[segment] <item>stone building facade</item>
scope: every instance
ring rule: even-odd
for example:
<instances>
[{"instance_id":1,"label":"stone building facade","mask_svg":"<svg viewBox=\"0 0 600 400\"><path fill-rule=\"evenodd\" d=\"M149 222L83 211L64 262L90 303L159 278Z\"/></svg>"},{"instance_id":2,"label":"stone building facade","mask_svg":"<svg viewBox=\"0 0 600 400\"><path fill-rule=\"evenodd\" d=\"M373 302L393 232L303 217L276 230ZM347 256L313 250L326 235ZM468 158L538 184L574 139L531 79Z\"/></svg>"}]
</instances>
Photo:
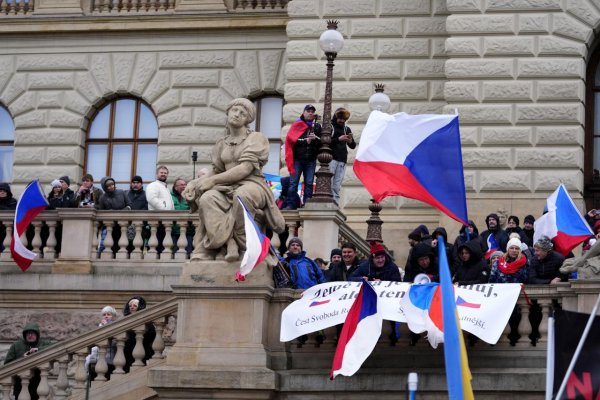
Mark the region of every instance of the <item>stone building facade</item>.
<instances>
[{"instance_id":1,"label":"stone building facade","mask_svg":"<svg viewBox=\"0 0 600 400\"><path fill-rule=\"evenodd\" d=\"M593 0L306 0L260 2L228 0L180 0L170 9L152 13L99 13L93 0L29 1L36 8L28 14L0 16L3 43L0 47L0 103L8 109L15 123L13 181L18 192L29 180L39 177L44 183L64 174L79 178L85 173L85 140L90 118L108 100L123 95L138 96L150 106L159 120L158 162L172 167L172 176L189 174L191 151L198 151L200 165L208 165L211 145L222 132L225 105L234 97L253 97L273 93L285 96L282 138L305 104L314 102L321 113L324 94L325 58L316 40L326 26L324 19L337 18L346 42L334 65L333 107L344 106L353 111L349 123L358 138L370 111L367 103L375 83L383 83L393 103L389 112L428 113L459 113L469 214L482 228L485 215L496 210L509 215L541 214L545 199L562 181L583 211L585 195L589 207L594 206L594 170L593 109L586 111L586 87L596 39L594 29L600 21L600 4ZM447 227L452 239L460 226L427 206L405 198L390 198L383 201L384 240L402 255L407 232L419 223ZM370 197L349 167L346 173L341 206L350 224L360 232L364 232Z\"/></svg>"}]
</instances>

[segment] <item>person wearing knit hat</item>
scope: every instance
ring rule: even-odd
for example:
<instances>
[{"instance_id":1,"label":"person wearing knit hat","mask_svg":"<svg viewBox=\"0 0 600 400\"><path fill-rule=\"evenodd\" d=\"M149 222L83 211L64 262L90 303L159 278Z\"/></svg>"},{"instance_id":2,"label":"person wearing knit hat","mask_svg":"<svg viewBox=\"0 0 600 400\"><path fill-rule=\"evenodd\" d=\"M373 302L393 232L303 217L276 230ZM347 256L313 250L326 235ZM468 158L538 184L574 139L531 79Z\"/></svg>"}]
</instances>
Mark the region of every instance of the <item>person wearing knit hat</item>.
<instances>
[{"instance_id":1,"label":"person wearing knit hat","mask_svg":"<svg viewBox=\"0 0 600 400\"><path fill-rule=\"evenodd\" d=\"M60 181L63 192L62 198L62 204L61 208L66 208L77 207L77 204L75 202L75 192L70 189L70 178L67 176L62 176L56 180Z\"/></svg>"},{"instance_id":2,"label":"person wearing knit hat","mask_svg":"<svg viewBox=\"0 0 600 400\"><path fill-rule=\"evenodd\" d=\"M346 123L351 114L347 109L340 107L335 112L331 121L333 131L331 139L332 160L329 165L330 171L333 173L331 187L334 201L339 204L340 200L340 194L342 182L344 177L348 154L348 148L353 149L357 147L353 137L352 130L348 127Z\"/></svg>"},{"instance_id":3,"label":"person wearing knit hat","mask_svg":"<svg viewBox=\"0 0 600 400\"><path fill-rule=\"evenodd\" d=\"M401 277L399 268L391 259L383 245L377 242L373 241L370 244L370 255L368 259L362 262L358 268L350 278L353 281L359 281L363 280L370 281L401 281Z\"/></svg>"},{"instance_id":4,"label":"person wearing knit hat","mask_svg":"<svg viewBox=\"0 0 600 400\"><path fill-rule=\"evenodd\" d=\"M335 248L334 250L333 248L330 254L330 263L333 264L342 261L342 250L338 248Z\"/></svg>"},{"instance_id":5,"label":"person wearing knit hat","mask_svg":"<svg viewBox=\"0 0 600 400\"><path fill-rule=\"evenodd\" d=\"M130 189L126 193L127 196L131 204L131 210L148 210L148 204L147 200L146 193L143 187L143 180L141 176L137 175L133 176L130 182Z\"/></svg>"},{"instance_id":6,"label":"person wearing knit hat","mask_svg":"<svg viewBox=\"0 0 600 400\"><path fill-rule=\"evenodd\" d=\"M511 238L507 243L507 252L497 259L492 266L489 283L523 283L527 282L528 276L528 269L529 261L525 255L521 252L521 241L517 238Z\"/></svg>"},{"instance_id":7,"label":"person wearing knit hat","mask_svg":"<svg viewBox=\"0 0 600 400\"><path fill-rule=\"evenodd\" d=\"M290 273L290 277L293 287L297 289L307 289L317 284L326 282L326 279L323 273L317 264L311 259L306 256L306 252L303 249L303 243L298 237L294 237L289 240L287 257L285 259L289 267Z\"/></svg>"},{"instance_id":8,"label":"person wearing knit hat","mask_svg":"<svg viewBox=\"0 0 600 400\"><path fill-rule=\"evenodd\" d=\"M531 215L527 215L524 219L523 231L522 231L525 237L524 241L529 247L533 247L534 228L535 218Z\"/></svg>"},{"instance_id":9,"label":"person wearing knit hat","mask_svg":"<svg viewBox=\"0 0 600 400\"><path fill-rule=\"evenodd\" d=\"M492 253L491 254L489 258L489 266L491 270L492 265L501 257L505 254L502 251L498 250L497 250Z\"/></svg>"},{"instance_id":10,"label":"person wearing knit hat","mask_svg":"<svg viewBox=\"0 0 600 400\"><path fill-rule=\"evenodd\" d=\"M70 185L70 178L67 176L61 176L61 177L57 179L62 182L60 183L66 184L66 188L64 185L63 188L65 189L69 187Z\"/></svg>"},{"instance_id":11,"label":"person wearing knit hat","mask_svg":"<svg viewBox=\"0 0 600 400\"><path fill-rule=\"evenodd\" d=\"M534 244L534 256L530 263L529 272L529 278L528 283L535 284L554 284L567 281L568 277L560 273L560 269L565 259L563 255L553 250L553 244L551 240L548 236L542 235Z\"/></svg>"}]
</instances>

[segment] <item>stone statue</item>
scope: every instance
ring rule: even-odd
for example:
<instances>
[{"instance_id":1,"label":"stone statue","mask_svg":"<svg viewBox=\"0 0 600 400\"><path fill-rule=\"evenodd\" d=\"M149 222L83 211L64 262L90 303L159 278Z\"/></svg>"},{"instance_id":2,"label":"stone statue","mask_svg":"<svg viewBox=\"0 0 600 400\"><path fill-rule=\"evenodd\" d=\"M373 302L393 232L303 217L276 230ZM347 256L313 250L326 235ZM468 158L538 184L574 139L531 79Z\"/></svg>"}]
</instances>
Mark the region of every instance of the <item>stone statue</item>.
<instances>
[{"instance_id":1,"label":"stone statue","mask_svg":"<svg viewBox=\"0 0 600 400\"><path fill-rule=\"evenodd\" d=\"M183 194L190 205L192 212L199 212L199 225L194 241L194 251L191 258L198 260L224 259L230 262L239 259L241 251L245 250L245 234L243 208L236 198L241 197L248 210L260 227L267 226L279 234L285 227L285 220L276 205L273 196L262 174L262 167L267 163L269 154L269 142L262 133L251 130L248 126L255 118L256 111L252 102L243 98L238 98L231 101L227 108L227 119L224 136L218 140L212 151L212 170L200 177L189 182Z\"/></svg>"},{"instance_id":2,"label":"stone statue","mask_svg":"<svg viewBox=\"0 0 600 400\"><path fill-rule=\"evenodd\" d=\"M600 240L598 240L586 253L579 257L566 259L560 269L560 273L567 274L577 271L578 273L578 279L600 279Z\"/></svg>"}]
</instances>

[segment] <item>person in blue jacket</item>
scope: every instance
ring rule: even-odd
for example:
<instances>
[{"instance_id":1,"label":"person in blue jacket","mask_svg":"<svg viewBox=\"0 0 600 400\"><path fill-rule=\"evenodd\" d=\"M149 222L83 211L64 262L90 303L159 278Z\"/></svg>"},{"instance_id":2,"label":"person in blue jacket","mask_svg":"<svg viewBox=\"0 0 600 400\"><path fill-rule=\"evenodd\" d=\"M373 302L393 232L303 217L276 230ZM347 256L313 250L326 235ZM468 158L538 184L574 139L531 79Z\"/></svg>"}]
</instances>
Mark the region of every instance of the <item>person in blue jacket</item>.
<instances>
[{"instance_id":1,"label":"person in blue jacket","mask_svg":"<svg viewBox=\"0 0 600 400\"><path fill-rule=\"evenodd\" d=\"M315 262L311 259L306 257L306 253L303 249L303 243L299 238L295 237L289 240L287 257L285 259L289 267L290 275L293 287L297 289L306 289L318 284L327 282L326 281L324 274Z\"/></svg>"}]
</instances>

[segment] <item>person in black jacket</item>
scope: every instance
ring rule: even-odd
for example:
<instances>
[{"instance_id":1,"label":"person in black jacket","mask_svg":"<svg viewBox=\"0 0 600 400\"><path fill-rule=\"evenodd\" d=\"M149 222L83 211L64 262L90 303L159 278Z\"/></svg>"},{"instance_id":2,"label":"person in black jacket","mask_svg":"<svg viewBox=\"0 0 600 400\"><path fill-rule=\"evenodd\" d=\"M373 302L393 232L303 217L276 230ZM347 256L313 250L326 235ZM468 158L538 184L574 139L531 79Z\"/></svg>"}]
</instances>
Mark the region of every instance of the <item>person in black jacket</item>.
<instances>
[{"instance_id":1,"label":"person in black jacket","mask_svg":"<svg viewBox=\"0 0 600 400\"><path fill-rule=\"evenodd\" d=\"M565 259L565 257L553 250L553 242L546 236L541 236L534 245L534 249L535 257L530 261L529 268L529 274L528 283L533 284L551 284L560 283L561 281L566 282L568 277L565 275L561 274L559 270Z\"/></svg>"},{"instance_id":2,"label":"person in black jacket","mask_svg":"<svg viewBox=\"0 0 600 400\"><path fill-rule=\"evenodd\" d=\"M487 263L484 259L480 244L476 239L465 243L459 246L458 253L461 260L457 267L456 272L452 281L461 285L470 285L487 283L489 276L489 272Z\"/></svg>"},{"instance_id":3,"label":"person in black jacket","mask_svg":"<svg viewBox=\"0 0 600 400\"><path fill-rule=\"evenodd\" d=\"M486 224L488 229L481 233L480 237L484 252L490 251L488 244L488 236L493 235L498 246L498 249L504 252L508 251L507 250L507 245L509 238L507 232L500 227L500 223L499 216L495 213L490 213L486 218Z\"/></svg>"},{"instance_id":4,"label":"person in black jacket","mask_svg":"<svg viewBox=\"0 0 600 400\"><path fill-rule=\"evenodd\" d=\"M130 184L130 189L126 193L127 197L129 200L132 210L148 210L148 204L145 191L143 188L143 181L141 177L137 175L132 178Z\"/></svg>"},{"instance_id":5,"label":"person in black jacket","mask_svg":"<svg viewBox=\"0 0 600 400\"><path fill-rule=\"evenodd\" d=\"M304 179L304 191L302 204L306 204L307 200L312 197L313 191L313 185L316 168L317 158L321 142L320 138L321 134L321 126L317 121L316 109L313 105L309 104L304 107L304 111L300 117L291 127L286 140L286 161L290 175L290 188L284 204L284 209L296 209L296 204L300 203L298 196L294 189L300 181L300 176L303 175ZM304 129L302 133L299 137L295 136L292 137L293 133L300 133L300 129ZM289 146L293 155L293 160L289 160Z\"/></svg>"},{"instance_id":6,"label":"person in black jacket","mask_svg":"<svg viewBox=\"0 0 600 400\"><path fill-rule=\"evenodd\" d=\"M348 148L354 149L356 146L351 129L345 124L351 114L346 108L337 108L331 121L333 130L331 142L332 156L332 160L329 165L330 170L333 174L331 188L334 201L339 204L341 187L344 176L348 153Z\"/></svg>"},{"instance_id":7,"label":"person in black jacket","mask_svg":"<svg viewBox=\"0 0 600 400\"><path fill-rule=\"evenodd\" d=\"M110 177L104 177L101 181L101 185L104 192L95 206L96 209L101 210L119 210L126 209L130 210L131 208L130 202L124 191L116 188L115 180Z\"/></svg>"},{"instance_id":8,"label":"person in black jacket","mask_svg":"<svg viewBox=\"0 0 600 400\"><path fill-rule=\"evenodd\" d=\"M147 360L151 359L154 354L154 350L152 348L152 344L156 337L156 331L153 323L150 322L145 325L146 330L144 334L142 343L145 353L143 360L145 364ZM127 338L125 342L124 351L126 360L126 364L123 368L125 372L129 372L130 367L136 361L132 354L136 344L135 332L131 331L127 331ZM134 314L145 309L146 307L146 300L141 296L134 296L128 300L123 309L123 316L126 317Z\"/></svg>"},{"instance_id":9,"label":"person in black jacket","mask_svg":"<svg viewBox=\"0 0 600 400\"><path fill-rule=\"evenodd\" d=\"M401 277L398 266L393 262L383 246L376 242L372 242L371 245L369 258L361 263L356 271L351 275L349 280L354 281L359 281L363 280L372 281L401 281Z\"/></svg>"},{"instance_id":10,"label":"person in black jacket","mask_svg":"<svg viewBox=\"0 0 600 400\"><path fill-rule=\"evenodd\" d=\"M361 261L359 259L356 250L356 246L352 243L347 242L342 245L341 254L342 260L330 265L328 274L329 278L328 281L348 281L359 267Z\"/></svg>"},{"instance_id":11,"label":"person in black jacket","mask_svg":"<svg viewBox=\"0 0 600 400\"><path fill-rule=\"evenodd\" d=\"M403 280L405 282L414 282L415 277L420 274L426 274L432 282L439 282L439 270L436 257L434 255L432 247L429 244L422 242L415 245L412 250L410 263L408 265Z\"/></svg>"},{"instance_id":12,"label":"person in black jacket","mask_svg":"<svg viewBox=\"0 0 600 400\"><path fill-rule=\"evenodd\" d=\"M17 205L17 200L14 198L9 184L1 181L0 186L0 210L15 210Z\"/></svg>"}]
</instances>

